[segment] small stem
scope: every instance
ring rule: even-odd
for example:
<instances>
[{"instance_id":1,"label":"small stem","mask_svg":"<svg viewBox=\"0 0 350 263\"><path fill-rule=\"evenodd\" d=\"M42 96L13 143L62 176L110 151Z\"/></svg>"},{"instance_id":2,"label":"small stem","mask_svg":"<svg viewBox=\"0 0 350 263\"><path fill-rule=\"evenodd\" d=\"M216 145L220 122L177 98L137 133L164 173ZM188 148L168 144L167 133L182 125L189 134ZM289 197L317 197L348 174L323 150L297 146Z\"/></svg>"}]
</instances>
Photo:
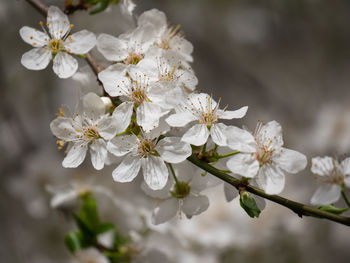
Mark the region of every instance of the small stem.
<instances>
[{"instance_id":1,"label":"small stem","mask_svg":"<svg viewBox=\"0 0 350 263\"><path fill-rule=\"evenodd\" d=\"M173 167L171 163L167 163L171 171L173 177L177 185L179 182L177 178Z\"/></svg>"},{"instance_id":2,"label":"small stem","mask_svg":"<svg viewBox=\"0 0 350 263\"><path fill-rule=\"evenodd\" d=\"M203 146L201 153L204 154L205 154L206 150L207 143L206 142Z\"/></svg>"},{"instance_id":3,"label":"small stem","mask_svg":"<svg viewBox=\"0 0 350 263\"><path fill-rule=\"evenodd\" d=\"M220 159L232 156L237 154L241 152L240 151L236 151L229 153L220 155L216 158Z\"/></svg>"},{"instance_id":4,"label":"small stem","mask_svg":"<svg viewBox=\"0 0 350 263\"><path fill-rule=\"evenodd\" d=\"M350 203L345 193L345 191L343 187L341 193L343 198L345 201L345 202L350 209Z\"/></svg>"}]
</instances>

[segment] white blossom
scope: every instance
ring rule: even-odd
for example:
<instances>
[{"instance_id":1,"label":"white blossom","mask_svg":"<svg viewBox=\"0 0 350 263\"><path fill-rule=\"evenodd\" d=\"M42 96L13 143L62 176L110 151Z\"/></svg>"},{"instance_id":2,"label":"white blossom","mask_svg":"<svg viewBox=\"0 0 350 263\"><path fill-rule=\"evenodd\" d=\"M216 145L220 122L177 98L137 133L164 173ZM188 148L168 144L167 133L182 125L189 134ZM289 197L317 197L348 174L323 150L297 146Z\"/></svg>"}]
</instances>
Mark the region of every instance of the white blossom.
<instances>
[{"instance_id":1,"label":"white blossom","mask_svg":"<svg viewBox=\"0 0 350 263\"><path fill-rule=\"evenodd\" d=\"M181 142L180 138L172 137L166 137L158 141L158 138L152 134L146 134L139 136L133 135L118 136L109 141L107 147L110 152L117 156L122 156L126 155L121 163L113 172L113 177L116 182L130 182L136 177L142 167L144 179L150 188L154 190L162 189L165 186L168 179L168 171L165 162L172 163L180 163L190 156L192 151L190 145L184 142Z\"/></svg>"},{"instance_id":2,"label":"white blossom","mask_svg":"<svg viewBox=\"0 0 350 263\"><path fill-rule=\"evenodd\" d=\"M346 158L340 163L335 159L326 155L325 157L318 157L312 158L312 163L311 172L319 176L322 181L322 185L318 188L314 194L311 199L311 203L315 205L326 205L334 203L339 200L341 193L341 188L344 183L350 189L350 157Z\"/></svg>"},{"instance_id":3,"label":"white blossom","mask_svg":"<svg viewBox=\"0 0 350 263\"><path fill-rule=\"evenodd\" d=\"M108 263L110 262L106 256L100 252L95 248L91 247L92 248L83 249L79 250L74 254L75 260L74 262L79 263Z\"/></svg>"},{"instance_id":4,"label":"white blossom","mask_svg":"<svg viewBox=\"0 0 350 263\"><path fill-rule=\"evenodd\" d=\"M259 121L254 135L247 131L233 126L227 127L226 131L228 146L232 149L240 151L240 153L235 155L228 160L227 167L234 173L249 178L256 178L258 185L264 189L267 194L278 194L283 190L285 182L285 178L283 170L289 173L296 173L302 170L306 167L307 161L305 156L299 152L282 147L283 146L282 131L281 125L274 120L264 125Z\"/></svg>"},{"instance_id":5,"label":"white blossom","mask_svg":"<svg viewBox=\"0 0 350 263\"><path fill-rule=\"evenodd\" d=\"M112 139L116 134L125 130L128 125L115 121L120 112L115 110L112 117L105 113L105 105L99 96L93 93L88 93L83 97L79 108L75 116L71 117L66 117L63 112L55 120L51 122L50 127L53 134L59 139L58 144L61 146L66 143L70 143L67 149L67 154L63 161L62 165L67 168L74 168L78 166L84 161L88 148L90 148L91 161L95 169L99 170L103 168L107 155L106 140Z\"/></svg>"},{"instance_id":6,"label":"white blossom","mask_svg":"<svg viewBox=\"0 0 350 263\"><path fill-rule=\"evenodd\" d=\"M244 117L247 111L248 107L246 106L234 111L223 110L219 109L219 103L217 103L207 94L202 93L198 94L190 94L185 103L180 106L180 110L176 113L168 117L166 120L171 127L182 127L193 121L198 121L199 123L194 125L183 135L182 140L194 145L199 146L205 144L207 141L210 134L212 139L218 146L223 146L227 145L227 140L225 130L227 126L222 123L218 123L218 119L231 119Z\"/></svg>"},{"instance_id":7,"label":"white blossom","mask_svg":"<svg viewBox=\"0 0 350 263\"><path fill-rule=\"evenodd\" d=\"M61 78L69 78L78 70L78 61L69 54L85 54L91 50L95 46L96 38L94 34L86 30L80 31L71 35L70 32L73 25L69 23L68 17L58 8L54 6L50 6L48 10L47 23L48 32L44 27L42 22L39 22L45 32L29 27L25 26L20 29L20 35L24 41L35 48L22 55L21 63L27 68L33 70L41 70L47 67L51 59L53 59L53 71Z\"/></svg>"}]
</instances>

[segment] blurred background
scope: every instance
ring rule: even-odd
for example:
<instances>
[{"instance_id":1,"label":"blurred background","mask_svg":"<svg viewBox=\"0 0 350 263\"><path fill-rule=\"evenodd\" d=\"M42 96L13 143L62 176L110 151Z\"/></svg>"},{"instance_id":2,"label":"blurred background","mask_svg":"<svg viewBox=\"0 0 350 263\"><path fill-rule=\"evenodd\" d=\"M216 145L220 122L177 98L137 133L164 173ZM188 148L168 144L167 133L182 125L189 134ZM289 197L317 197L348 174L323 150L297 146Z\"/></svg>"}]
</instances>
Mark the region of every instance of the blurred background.
<instances>
[{"instance_id":1,"label":"blurred background","mask_svg":"<svg viewBox=\"0 0 350 263\"><path fill-rule=\"evenodd\" d=\"M248 116L233 124L254 129L258 120L280 122L284 130L285 146L302 152L310 159L315 156L331 155L340 157L350 152L350 3L346 0L334 1L310 0L262 0L137 0L136 15L154 7L165 12L171 24L180 24L186 36L194 45L194 69L199 80L198 90L213 94L215 100L222 96L222 104L234 109L249 104ZM72 181L90 181L107 186L120 201L118 206L128 206L135 209L122 209L102 196L100 210L103 217L115 222L123 233L144 227L135 217L146 214L155 204L139 190L140 180L133 184L112 183L111 171L115 166L107 167L101 172L94 171L89 161L77 169L62 169L63 152L57 150L56 141L50 133L49 125L62 103L73 108L78 98L80 84L73 80L58 80L50 65L45 71L29 71L20 64L21 55L31 48L20 39L18 31L23 25L39 27L38 22L45 19L23 0L0 2L1 47L0 52L0 230L0 261L9 263L30 262L70 262L70 256L63 244L64 235L75 226L61 214L50 208L50 194L46 188L69 186ZM238 199L226 204L221 186L207 191L211 204L208 211L192 219L176 219L164 225L151 227L153 232L147 238L147 245L158 247L174 262L270 262L345 262L350 262L350 228L335 223L311 218L300 218L291 211L270 202L257 220L249 218L239 206ZM102 32L117 35L132 27L132 22L122 17L117 5L105 12L90 17L87 12L77 11L70 18L76 30L87 29L98 34ZM281 195L307 204L318 185L308 166L305 171L296 175L288 175L285 189ZM43 1L61 6L63 1ZM107 65L94 49L97 58ZM337 206L346 207L340 200ZM81 67L86 62L80 59Z\"/></svg>"}]
</instances>

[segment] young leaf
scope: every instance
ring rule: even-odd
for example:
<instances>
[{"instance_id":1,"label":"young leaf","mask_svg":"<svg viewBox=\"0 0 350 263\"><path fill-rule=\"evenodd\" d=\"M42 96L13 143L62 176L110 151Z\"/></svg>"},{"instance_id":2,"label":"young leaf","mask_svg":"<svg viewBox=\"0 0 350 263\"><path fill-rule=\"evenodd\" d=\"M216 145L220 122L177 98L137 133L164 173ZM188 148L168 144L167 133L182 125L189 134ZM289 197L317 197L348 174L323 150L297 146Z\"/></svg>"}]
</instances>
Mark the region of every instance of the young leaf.
<instances>
[{"instance_id":1,"label":"young leaf","mask_svg":"<svg viewBox=\"0 0 350 263\"><path fill-rule=\"evenodd\" d=\"M81 232L78 232L75 231L68 233L65 237L64 241L66 246L69 250L72 254L73 253L83 247L83 236Z\"/></svg>"},{"instance_id":2,"label":"young leaf","mask_svg":"<svg viewBox=\"0 0 350 263\"><path fill-rule=\"evenodd\" d=\"M255 217L259 217L259 216L261 212L256 203L255 199L250 195L246 192L242 192L240 196L240 204L242 208L246 211L249 216L253 218Z\"/></svg>"}]
</instances>

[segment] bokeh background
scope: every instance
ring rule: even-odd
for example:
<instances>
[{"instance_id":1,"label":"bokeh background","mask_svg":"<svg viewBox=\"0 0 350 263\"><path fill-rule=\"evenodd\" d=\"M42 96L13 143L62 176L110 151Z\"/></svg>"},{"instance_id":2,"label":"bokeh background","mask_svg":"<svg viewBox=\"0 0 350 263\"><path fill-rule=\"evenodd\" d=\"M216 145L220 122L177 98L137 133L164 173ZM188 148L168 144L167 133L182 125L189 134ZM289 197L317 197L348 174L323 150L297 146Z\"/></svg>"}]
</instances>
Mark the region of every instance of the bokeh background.
<instances>
[{"instance_id":1,"label":"bokeh background","mask_svg":"<svg viewBox=\"0 0 350 263\"><path fill-rule=\"evenodd\" d=\"M166 13L171 24L180 24L186 36L194 45L194 69L199 80L198 90L212 94L217 99L222 96L222 103L234 109L249 104L247 117L233 124L254 129L257 120L277 120L283 126L285 146L305 153L309 159L314 156L331 155L340 157L350 152L350 3L346 0L334 1L310 0L176 0L137 0L136 15L150 8L158 8ZM30 262L69 262L70 256L63 244L64 235L74 227L73 223L50 207L50 196L48 186L65 188L73 181L90 181L107 186L117 198L117 205L102 196L100 210L102 216L115 222L123 233L129 233L132 225L139 230L144 226L135 218L152 208L155 204L139 190L140 180L133 184L112 184L111 172L114 167L108 167L101 172L94 171L89 162L74 170L61 168L63 153L57 150L48 126L61 104L67 104L74 108L81 86L76 81L58 79L50 67L43 71L28 71L20 63L21 55L31 48L20 39L18 31L24 25L38 27L38 22L44 19L23 0L0 2L0 28L1 32L0 69L0 261L9 263ZM350 262L350 228L330 222L311 218L300 218L289 210L269 202L259 219L250 219L239 206L238 199L226 204L221 186L208 191L211 203L208 211L190 220L182 218L152 229L146 241L147 245L158 247L174 262L292 262ZM85 12L77 12L70 17L77 31L86 28L98 34L103 32L117 35L132 27L131 21L122 17L119 8L115 6L104 13L90 16ZM289 175L282 195L307 204L318 185L308 166L305 171L296 175ZM44 3L62 5L62 1L44 1ZM346 206L340 201L337 206Z\"/></svg>"}]
</instances>

